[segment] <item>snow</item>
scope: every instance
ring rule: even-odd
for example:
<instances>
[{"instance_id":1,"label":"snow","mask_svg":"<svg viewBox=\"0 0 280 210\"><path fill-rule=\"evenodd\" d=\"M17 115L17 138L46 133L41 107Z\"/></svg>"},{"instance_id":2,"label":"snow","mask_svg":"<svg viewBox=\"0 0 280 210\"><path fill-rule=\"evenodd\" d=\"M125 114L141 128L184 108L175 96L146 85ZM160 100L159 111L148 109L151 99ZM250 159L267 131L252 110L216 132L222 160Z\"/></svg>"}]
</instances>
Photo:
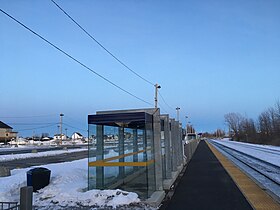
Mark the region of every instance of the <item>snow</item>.
<instances>
[{"instance_id":1,"label":"snow","mask_svg":"<svg viewBox=\"0 0 280 210\"><path fill-rule=\"evenodd\" d=\"M92 208L105 207L116 208L120 206L134 204L141 204L137 194L133 192L127 192L120 190L87 190L88 178L88 158L69 162L44 165L35 167L44 167L51 170L51 175L50 184L44 188L33 194L33 205L40 209L51 209L74 208L78 209L82 207L94 207ZM19 202L19 194L20 188L27 185L26 179L26 172L34 167L31 168L15 169L11 171L11 176L7 177L0 177L0 201L14 201ZM230 141L223 139L225 140L213 141L262 159L279 166L280 162L279 159L280 147L257 145ZM87 150L88 149L70 149L72 150L52 151L26 154L0 155L0 162L18 159L42 157L75 152ZM112 149L110 149L109 153L104 156L106 158L119 154ZM112 168L110 172L113 176L116 172ZM95 159L91 157L90 161L95 161Z\"/></svg>"},{"instance_id":2,"label":"snow","mask_svg":"<svg viewBox=\"0 0 280 210\"><path fill-rule=\"evenodd\" d=\"M137 194L132 192L127 192L120 190L93 190L87 191L87 181L88 167L87 169L88 158L84 159L68 162L38 166L48 168L51 172L50 184L36 193L33 193L33 205L38 207L41 209L52 209L90 207L110 207L115 208L121 205L128 205L128 204L140 202ZM19 201L19 191L20 187L26 186L26 172L32 168L26 168L24 169L16 169L11 171L11 176L7 177L0 177L0 201Z\"/></svg>"},{"instance_id":3,"label":"snow","mask_svg":"<svg viewBox=\"0 0 280 210\"><path fill-rule=\"evenodd\" d=\"M274 146L263 145L259 145L247 143L233 141L229 141L226 139L222 139L224 140L212 140L215 142L239 151L252 156L263 160L269 163L273 164L277 166L280 166L280 147Z\"/></svg>"},{"instance_id":4,"label":"snow","mask_svg":"<svg viewBox=\"0 0 280 210\"><path fill-rule=\"evenodd\" d=\"M2 155L0 157L0 162L10 161L15 160L21 159L34 158L41 157L54 156L64 154L79 152L83 151L87 151L87 149L70 149L68 150L50 151L44 152L32 153L20 154Z\"/></svg>"},{"instance_id":5,"label":"snow","mask_svg":"<svg viewBox=\"0 0 280 210\"><path fill-rule=\"evenodd\" d=\"M257 160L259 159L279 167L280 161L280 147L275 146L259 145L239 142L229 141L226 139L221 140L210 140L220 144L221 144L254 157L258 159L256 159L247 158L246 156L239 155L239 158L248 163L255 168L256 168L264 174L274 180L279 182L279 178L280 171L275 168L275 167L267 165ZM230 155L224 151L216 147L220 152L230 160L238 167L243 171L257 183L273 197L277 200L280 200L280 189L279 185L271 181L266 177L262 175L258 172L239 161L234 158Z\"/></svg>"}]
</instances>

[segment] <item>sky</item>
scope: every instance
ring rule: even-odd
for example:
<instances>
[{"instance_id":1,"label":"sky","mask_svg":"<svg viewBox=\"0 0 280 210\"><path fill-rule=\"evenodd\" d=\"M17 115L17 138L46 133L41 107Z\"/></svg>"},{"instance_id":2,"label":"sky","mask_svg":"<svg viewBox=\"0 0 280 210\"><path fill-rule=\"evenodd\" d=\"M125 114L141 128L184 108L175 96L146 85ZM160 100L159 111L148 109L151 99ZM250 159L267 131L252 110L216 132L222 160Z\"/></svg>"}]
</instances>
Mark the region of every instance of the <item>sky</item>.
<instances>
[{"instance_id":1,"label":"sky","mask_svg":"<svg viewBox=\"0 0 280 210\"><path fill-rule=\"evenodd\" d=\"M194 126L198 132L211 132L218 128L227 130L223 115L231 112L238 112L255 120L261 112L274 105L280 99L280 68L280 2L276 0L252 0L242 1L212 0L181 1L115 0L100 1L54 0L107 49L134 71L153 84L161 85L159 103L161 113L168 113L171 117L176 118L176 107L180 107L180 121L185 125L187 121ZM121 65L82 31L49 0L36 1L0 0L0 8L96 72L120 87L145 101L144 102L120 90L72 60L0 12L0 98L0 120L9 124L22 135L40 134L44 132L54 133L58 131L59 114L63 112L65 127L69 133L78 131L86 135L87 123L87 116L101 110L109 110L147 108L153 107L155 90L154 86L138 77Z\"/></svg>"}]
</instances>

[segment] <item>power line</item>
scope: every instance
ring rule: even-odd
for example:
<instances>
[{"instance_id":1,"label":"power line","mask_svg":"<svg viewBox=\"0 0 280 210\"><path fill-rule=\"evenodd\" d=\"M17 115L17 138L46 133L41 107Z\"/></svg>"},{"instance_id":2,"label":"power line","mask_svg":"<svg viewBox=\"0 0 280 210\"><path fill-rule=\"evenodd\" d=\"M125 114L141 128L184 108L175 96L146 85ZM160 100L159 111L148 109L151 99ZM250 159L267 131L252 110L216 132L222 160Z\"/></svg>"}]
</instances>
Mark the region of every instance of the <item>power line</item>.
<instances>
[{"instance_id":1,"label":"power line","mask_svg":"<svg viewBox=\"0 0 280 210\"><path fill-rule=\"evenodd\" d=\"M15 117L7 116L2 117L4 116L0 116L0 118L8 118L6 119L11 118L9 119L16 118L37 118L46 117L55 116L55 114L50 114L52 115L43 115L29 116L19 116Z\"/></svg>"},{"instance_id":2,"label":"power line","mask_svg":"<svg viewBox=\"0 0 280 210\"><path fill-rule=\"evenodd\" d=\"M174 107L173 109L165 100L159 90L159 94L161 98L168 108L169 108L173 111L174 111Z\"/></svg>"},{"instance_id":3,"label":"power line","mask_svg":"<svg viewBox=\"0 0 280 210\"><path fill-rule=\"evenodd\" d=\"M65 125L71 128L75 129L86 132L89 130L87 130L75 127L65 123L62 124Z\"/></svg>"},{"instance_id":4,"label":"power line","mask_svg":"<svg viewBox=\"0 0 280 210\"><path fill-rule=\"evenodd\" d=\"M74 118L67 116L69 115L64 115L64 118L68 118L72 121L76 121L74 122L81 124L85 124L85 122L81 122L81 121Z\"/></svg>"},{"instance_id":5,"label":"power line","mask_svg":"<svg viewBox=\"0 0 280 210\"><path fill-rule=\"evenodd\" d=\"M154 84L140 75L129 67L123 62L112 53L106 48L88 32L76 21L60 6L53 0L51 0L66 16L70 19L85 33L95 42L110 55L117 61L122 65L128 70L146 82L154 86Z\"/></svg>"},{"instance_id":6,"label":"power line","mask_svg":"<svg viewBox=\"0 0 280 210\"><path fill-rule=\"evenodd\" d=\"M7 16L16 22L29 31L47 43L65 55L88 70L104 80L112 85L117 88L131 96L149 105L153 105L152 106L154 105L150 103L131 93L123 88L122 88L105 77L98 73L75 58L58 47L36 32L29 28L29 27L22 23L18 20L4 11L0 8L0 11Z\"/></svg>"},{"instance_id":7,"label":"power line","mask_svg":"<svg viewBox=\"0 0 280 210\"><path fill-rule=\"evenodd\" d=\"M168 113L168 111L164 108L160 102L158 102L160 106L161 110L162 108L164 112Z\"/></svg>"},{"instance_id":8,"label":"power line","mask_svg":"<svg viewBox=\"0 0 280 210\"><path fill-rule=\"evenodd\" d=\"M8 124L15 125L29 126L30 125L45 125L56 124L54 122L52 123L18 123L8 122Z\"/></svg>"},{"instance_id":9,"label":"power line","mask_svg":"<svg viewBox=\"0 0 280 210\"><path fill-rule=\"evenodd\" d=\"M56 125L59 123L56 123L51 125L45 126L35 127L35 128L21 129L20 129L16 131L21 131L32 130L44 128L51 127Z\"/></svg>"}]
</instances>

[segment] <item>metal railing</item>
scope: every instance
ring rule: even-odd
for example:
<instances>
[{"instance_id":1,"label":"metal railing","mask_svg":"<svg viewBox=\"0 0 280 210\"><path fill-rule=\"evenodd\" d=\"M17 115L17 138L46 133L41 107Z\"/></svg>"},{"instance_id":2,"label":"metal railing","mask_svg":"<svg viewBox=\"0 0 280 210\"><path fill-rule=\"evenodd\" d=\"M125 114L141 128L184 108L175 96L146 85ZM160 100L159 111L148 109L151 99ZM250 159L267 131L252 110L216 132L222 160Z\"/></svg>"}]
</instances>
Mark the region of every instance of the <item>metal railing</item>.
<instances>
[{"instance_id":1,"label":"metal railing","mask_svg":"<svg viewBox=\"0 0 280 210\"><path fill-rule=\"evenodd\" d=\"M190 140L184 144L184 155L186 159L187 164L191 159L199 143L199 139L192 139L194 140Z\"/></svg>"},{"instance_id":2,"label":"metal railing","mask_svg":"<svg viewBox=\"0 0 280 210\"><path fill-rule=\"evenodd\" d=\"M0 210L19 210L20 208L20 204L19 206L18 202L0 202Z\"/></svg>"},{"instance_id":3,"label":"metal railing","mask_svg":"<svg viewBox=\"0 0 280 210\"><path fill-rule=\"evenodd\" d=\"M32 203L33 193L33 187L31 186L20 187L20 201L19 205L18 202L6 202L0 201L0 210L30 210L34 208Z\"/></svg>"}]
</instances>

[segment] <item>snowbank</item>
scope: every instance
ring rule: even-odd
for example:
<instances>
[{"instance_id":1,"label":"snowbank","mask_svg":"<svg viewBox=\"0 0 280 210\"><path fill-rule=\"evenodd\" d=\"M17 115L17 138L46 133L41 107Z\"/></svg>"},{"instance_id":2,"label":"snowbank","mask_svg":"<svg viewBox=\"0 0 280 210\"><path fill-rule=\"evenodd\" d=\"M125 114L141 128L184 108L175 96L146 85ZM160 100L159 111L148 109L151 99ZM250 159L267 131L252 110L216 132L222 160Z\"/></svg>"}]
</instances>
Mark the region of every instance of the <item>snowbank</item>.
<instances>
[{"instance_id":1,"label":"snowbank","mask_svg":"<svg viewBox=\"0 0 280 210\"><path fill-rule=\"evenodd\" d=\"M39 157L56 156L56 155L72 153L84 151L86 151L89 149L72 149L68 150L64 150L54 151L50 151L34 153L19 154L5 155L1 155L0 158L0 162L10 161L20 159L34 158Z\"/></svg>"},{"instance_id":2,"label":"snowbank","mask_svg":"<svg viewBox=\"0 0 280 210\"><path fill-rule=\"evenodd\" d=\"M93 207L109 207L116 208L117 206L140 202L137 194L132 192L127 192L120 190L93 190L87 191L87 167L88 159L84 159L75 161L46 165L37 167L45 167L51 170L51 177L50 184L36 193L33 193L33 204L41 209L55 209L68 208ZM19 201L19 188L26 185L26 172L32 168L27 168L25 169L16 169L11 171L11 177L4 177L0 178L0 201Z\"/></svg>"}]
</instances>

